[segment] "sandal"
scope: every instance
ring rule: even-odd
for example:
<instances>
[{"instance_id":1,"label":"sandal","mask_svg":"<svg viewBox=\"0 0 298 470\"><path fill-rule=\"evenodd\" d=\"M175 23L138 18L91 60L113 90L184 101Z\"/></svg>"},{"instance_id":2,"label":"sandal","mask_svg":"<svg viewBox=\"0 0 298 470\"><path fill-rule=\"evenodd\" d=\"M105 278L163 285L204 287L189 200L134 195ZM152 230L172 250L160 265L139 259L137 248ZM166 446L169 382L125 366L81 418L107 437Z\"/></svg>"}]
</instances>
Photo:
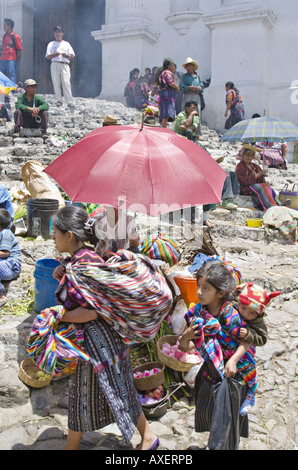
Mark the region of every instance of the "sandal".
<instances>
[{"instance_id":1,"label":"sandal","mask_svg":"<svg viewBox=\"0 0 298 470\"><path fill-rule=\"evenodd\" d=\"M57 103L57 107L61 107L62 106L62 102L58 101Z\"/></svg>"},{"instance_id":2,"label":"sandal","mask_svg":"<svg viewBox=\"0 0 298 470\"><path fill-rule=\"evenodd\" d=\"M143 449L146 450L155 450L159 447L160 441L159 443L159 438L156 438L154 442L152 444L148 449ZM140 450L138 448L140 444L136 447L136 450Z\"/></svg>"}]
</instances>

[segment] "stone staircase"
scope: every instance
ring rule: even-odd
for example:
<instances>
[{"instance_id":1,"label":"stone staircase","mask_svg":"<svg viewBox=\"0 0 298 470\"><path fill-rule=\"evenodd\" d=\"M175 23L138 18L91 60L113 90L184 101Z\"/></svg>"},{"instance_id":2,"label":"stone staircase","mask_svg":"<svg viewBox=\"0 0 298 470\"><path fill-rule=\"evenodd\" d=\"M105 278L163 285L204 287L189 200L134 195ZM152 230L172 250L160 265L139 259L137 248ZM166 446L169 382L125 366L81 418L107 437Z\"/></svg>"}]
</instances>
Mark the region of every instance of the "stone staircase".
<instances>
[{"instance_id":1,"label":"stone staircase","mask_svg":"<svg viewBox=\"0 0 298 470\"><path fill-rule=\"evenodd\" d=\"M20 135L14 134L14 124L13 119L4 126L0 126L0 164L2 168L1 181L9 190L12 185L21 184L21 171L22 167L27 161L34 160L40 161L46 166L49 164L62 153L62 149L53 144L52 137L56 136L61 137L65 136L67 145L63 150L70 147L80 140L88 133L97 128L102 126L102 121L107 114L115 114L118 118L118 123L125 125L131 124L140 118L140 112L131 108L127 108L120 103L94 99L75 98L76 107L70 110L65 104L60 109L53 105L56 101L53 95L44 95L45 100L49 103L49 125L47 135L43 137L39 130L33 130L31 133L26 130L21 130ZM12 95L11 102L12 114L14 113L16 97Z\"/></svg>"},{"instance_id":2,"label":"stone staircase","mask_svg":"<svg viewBox=\"0 0 298 470\"><path fill-rule=\"evenodd\" d=\"M118 119L118 123L124 125L140 122L141 116L139 110L128 108L121 103L96 99L80 98L75 98L75 108L70 110L65 104L58 109L55 105L56 100L53 95L44 95L45 100L49 103L49 126L47 136L42 136L40 131L26 132L21 130L20 135L14 134L14 122L7 122L5 126L0 126L0 164L2 168L1 181L8 189L22 185L21 172L23 165L28 161L32 160L41 161L46 167L65 150L73 145L94 129L102 126L102 121L107 114L114 114ZM215 226L211 232L217 238L231 240L235 238L269 242L276 241L283 244L289 242L278 231L267 237L264 228L251 228L246 225L246 219L262 217L263 213L254 209L251 198L237 196L235 201L240 207L234 211L218 208L210 214L210 220ZM236 162L235 156L241 146L240 144L220 143L218 133L203 126L203 132L207 137L203 144L213 157L224 156L226 160L220 165L227 171L234 170ZM297 181L297 165L292 165L287 171L270 169L268 183L275 184L274 189L279 190L287 182L291 184ZM179 238L179 220L173 228L159 219L154 220L150 219L150 226L154 229L159 228L171 232ZM66 148L56 147L53 142L54 136L66 138ZM11 105L13 114L16 98L13 94L11 98ZM143 223L141 218L140 227L145 231L148 220ZM186 230L191 240L192 230L189 226ZM198 217L198 226L195 230L202 230Z\"/></svg>"}]
</instances>

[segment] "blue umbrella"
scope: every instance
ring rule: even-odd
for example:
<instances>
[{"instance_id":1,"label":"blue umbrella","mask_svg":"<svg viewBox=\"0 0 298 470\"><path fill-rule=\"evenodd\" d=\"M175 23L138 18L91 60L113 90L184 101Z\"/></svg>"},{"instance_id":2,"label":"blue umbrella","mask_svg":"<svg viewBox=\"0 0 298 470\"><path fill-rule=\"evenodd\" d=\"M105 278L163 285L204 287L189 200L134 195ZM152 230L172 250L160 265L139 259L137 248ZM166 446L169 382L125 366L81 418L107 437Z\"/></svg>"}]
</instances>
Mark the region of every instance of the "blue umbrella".
<instances>
[{"instance_id":1,"label":"blue umbrella","mask_svg":"<svg viewBox=\"0 0 298 470\"><path fill-rule=\"evenodd\" d=\"M298 127L293 124L292 122L264 117L256 118L241 121L236 124L223 135L220 140L226 142L243 141L241 142L253 143L262 141L273 142L296 141L298 140Z\"/></svg>"}]
</instances>

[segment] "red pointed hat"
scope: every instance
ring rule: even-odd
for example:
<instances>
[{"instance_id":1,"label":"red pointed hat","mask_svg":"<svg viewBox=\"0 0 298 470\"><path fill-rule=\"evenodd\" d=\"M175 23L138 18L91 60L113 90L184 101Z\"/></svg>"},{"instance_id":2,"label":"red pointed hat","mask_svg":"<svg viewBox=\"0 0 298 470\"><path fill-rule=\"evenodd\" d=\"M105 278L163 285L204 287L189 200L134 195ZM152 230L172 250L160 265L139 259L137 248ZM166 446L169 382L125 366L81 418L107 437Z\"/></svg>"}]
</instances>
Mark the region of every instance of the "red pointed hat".
<instances>
[{"instance_id":1,"label":"red pointed hat","mask_svg":"<svg viewBox=\"0 0 298 470\"><path fill-rule=\"evenodd\" d=\"M269 293L261 287L252 283L244 283L236 287L242 292L239 295L239 302L244 305L248 306L254 310L260 315L263 313L264 309L270 302L274 298L280 295L281 293L280 291L276 291L271 293Z\"/></svg>"}]
</instances>

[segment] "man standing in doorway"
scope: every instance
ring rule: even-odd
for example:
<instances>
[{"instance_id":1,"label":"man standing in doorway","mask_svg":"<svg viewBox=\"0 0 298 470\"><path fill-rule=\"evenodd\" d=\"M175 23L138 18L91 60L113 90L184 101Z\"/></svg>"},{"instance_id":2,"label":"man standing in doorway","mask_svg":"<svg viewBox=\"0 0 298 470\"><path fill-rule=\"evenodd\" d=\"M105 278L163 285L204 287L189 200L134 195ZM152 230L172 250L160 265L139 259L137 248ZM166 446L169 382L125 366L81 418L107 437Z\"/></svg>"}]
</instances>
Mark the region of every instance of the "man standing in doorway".
<instances>
[{"instance_id":1,"label":"man standing in doorway","mask_svg":"<svg viewBox=\"0 0 298 470\"><path fill-rule=\"evenodd\" d=\"M61 26L56 26L54 29L54 34L55 40L49 43L46 52L46 59L51 61L51 76L55 94L57 101L57 106L62 106L62 93L69 107L73 108L74 106L71 88L71 82L70 61L74 59L75 54L73 49L69 42L63 40L64 34L63 30Z\"/></svg>"},{"instance_id":2,"label":"man standing in doorway","mask_svg":"<svg viewBox=\"0 0 298 470\"><path fill-rule=\"evenodd\" d=\"M2 45L3 43L2 53L0 59L0 71L16 84L17 82L17 73L16 62L19 58L21 54L22 48L22 44L20 36L13 31L14 25L14 21L5 17L4 22L4 29L5 33L2 39L3 40Z\"/></svg>"}]
</instances>

